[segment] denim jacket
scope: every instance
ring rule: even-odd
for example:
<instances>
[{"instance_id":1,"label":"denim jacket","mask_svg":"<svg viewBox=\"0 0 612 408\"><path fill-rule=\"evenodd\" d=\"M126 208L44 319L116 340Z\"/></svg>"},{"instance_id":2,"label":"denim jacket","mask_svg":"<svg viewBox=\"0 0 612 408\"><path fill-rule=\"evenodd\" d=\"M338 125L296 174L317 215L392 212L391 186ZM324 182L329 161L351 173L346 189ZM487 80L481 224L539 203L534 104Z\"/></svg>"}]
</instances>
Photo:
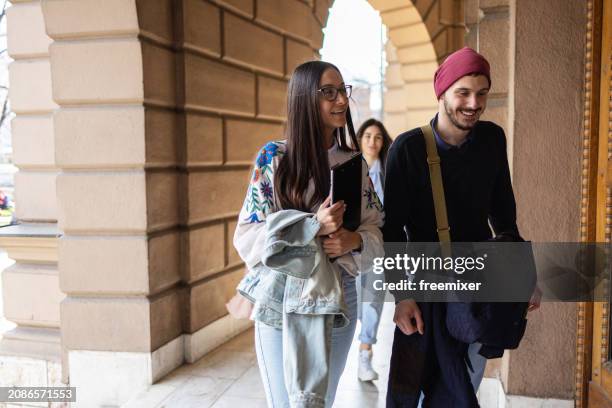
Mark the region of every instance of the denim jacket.
<instances>
[{"instance_id":1,"label":"denim jacket","mask_svg":"<svg viewBox=\"0 0 612 408\"><path fill-rule=\"evenodd\" d=\"M260 151L256 159L247 194L238 221L234 236L234 245L247 267L247 273L237 289L255 304L251 318L276 327L282 327L281 316L283 299L280 295L286 286L289 294L285 300L285 307L298 313L311 314L334 314L341 313L343 317L335 321L334 326L346 325L340 278L342 269L354 276L371 266L373 257L384 256L381 230L384 218L382 207L368 174L367 166L364 161L362 180L362 222L357 231L362 237L362 251L343 255L331 265L321 249L319 239L314 238L311 243L304 242L307 235L312 233L316 222L315 237L319 227L315 218L310 214L288 210L281 210L274 196L274 174L279 162L286 150L285 141L267 143ZM319 264L323 263L322 271L331 267L333 274L313 274L304 256L292 260L288 254L314 250L315 244L318 248L318 256L313 257ZM342 151L335 145L327 151L330 166L350 158L353 153ZM292 272L281 273L272 266L286 261L291 267ZM307 265L303 271L296 271L295 263ZM321 279L321 276L333 276L334 280ZM299 277L310 275L306 282Z\"/></svg>"},{"instance_id":2,"label":"denim jacket","mask_svg":"<svg viewBox=\"0 0 612 408\"><path fill-rule=\"evenodd\" d=\"M342 287L339 270L334 268L323 251L317 234L321 226L313 215L295 210L282 210L269 215L266 222L266 239L261 263L257 264L249 271L238 285L237 290L255 304L251 318L278 328L282 328L282 316L283 310L287 313L323 315L336 315L333 327L344 327L349 323L342 294Z\"/></svg>"}]
</instances>

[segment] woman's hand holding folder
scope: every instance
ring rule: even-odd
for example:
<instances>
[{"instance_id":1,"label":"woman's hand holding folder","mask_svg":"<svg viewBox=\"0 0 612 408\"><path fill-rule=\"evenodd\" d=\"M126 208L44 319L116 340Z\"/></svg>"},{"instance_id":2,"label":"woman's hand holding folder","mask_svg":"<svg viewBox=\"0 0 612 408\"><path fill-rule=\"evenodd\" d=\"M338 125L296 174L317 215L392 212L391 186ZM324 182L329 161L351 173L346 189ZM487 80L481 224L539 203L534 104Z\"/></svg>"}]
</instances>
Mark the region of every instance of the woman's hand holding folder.
<instances>
[{"instance_id":1,"label":"woman's hand holding folder","mask_svg":"<svg viewBox=\"0 0 612 408\"><path fill-rule=\"evenodd\" d=\"M346 207L343 201L339 201L330 206L331 200L329 196L321 205L318 210L316 216L318 222L320 223L321 227L317 235L320 236L325 236L337 231L342 225L343 217Z\"/></svg>"}]
</instances>

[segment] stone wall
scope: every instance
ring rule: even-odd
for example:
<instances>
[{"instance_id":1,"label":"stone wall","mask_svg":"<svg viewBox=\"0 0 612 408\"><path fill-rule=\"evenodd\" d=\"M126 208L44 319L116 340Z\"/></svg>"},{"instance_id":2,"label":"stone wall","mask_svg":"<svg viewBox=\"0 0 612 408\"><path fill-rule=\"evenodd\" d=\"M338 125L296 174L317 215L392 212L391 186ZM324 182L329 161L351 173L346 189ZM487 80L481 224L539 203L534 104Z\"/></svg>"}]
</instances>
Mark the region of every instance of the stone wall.
<instances>
[{"instance_id":1,"label":"stone wall","mask_svg":"<svg viewBox=\"0 0 612 408\"><path fill-rule=\"evenodd\" d=\"M60 289L58 266L57 235L58 203L56 193L56 182L59 171L55 158L55 147L53 113L57 106L52 97L52 81L48 46L51 42L45 31L43 15L39 1L12 1L13 5L7 10L8 32L8 53L14 61L9 65L10 97L12 110L16 115L12 122L13 163L20 168L15 178L16 215L26 226L3 228L0 244L16 262L2 272L2 298L5 318L17 324L16 328L4 333L0 345L0 386L27 385L61 385L60 303L64 296Z\"/></svg>"}]
</instances>

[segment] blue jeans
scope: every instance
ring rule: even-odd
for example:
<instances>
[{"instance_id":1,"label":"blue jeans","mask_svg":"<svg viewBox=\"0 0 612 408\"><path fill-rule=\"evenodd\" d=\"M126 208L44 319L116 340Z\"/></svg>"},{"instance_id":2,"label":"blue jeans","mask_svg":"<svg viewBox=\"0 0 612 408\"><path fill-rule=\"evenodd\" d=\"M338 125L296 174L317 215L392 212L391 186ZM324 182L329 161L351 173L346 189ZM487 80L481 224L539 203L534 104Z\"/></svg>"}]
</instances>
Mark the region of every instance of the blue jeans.
<instances>
[{"instance_id":1,"label":"blue jeans","mask_svg":"<svg viewBox=\"0 0 612 408\"><path fill-rule=\"evenodd\" d=\"M484 376L484 372L486 367L487 359L479 354L477 354L482 344L478 343L473 343L469 345L468 351L468 355L471 363L474 370L473 372L468 369L468 374L469 372L471 382L475 392L477 392Z\"/></svg>"},{"instance_id":2,"label":"blue jeans","mask_svg":"<svg viewBox=\"0 0 612 408\"><path fill-rule=\"evenodd\" d=\"M362 282L363 274L359 274L356 280L358 299L358 319L361 324L359 340L362 344L376 344L377 340L377 332L385 299L379 295L377 301L368 301L374 296L371 293L366 296L366 300L363 300L363 291L366 291L372 286L370 282ZM377 274L376 279L382 279Z\"/></svg>"},{"instance_id":3,"label":"blue jeans","mask_svg":"<svg viewBox=\"0 0 612 408\"><path fill-rule=\"evenodd\" d=\"M282 331L262 323L255 322L255 344L259 368L269 407L274 408L285 408L290 407L288 394L284 379L283 368L282 337ZM332 329L329 378L325 407L332 407L341 374L344 370L348 354L354 334L356 325L357 298L355 278L343 273L343 288L350 324L345 327Z\"/></svg>"}]
</instances>

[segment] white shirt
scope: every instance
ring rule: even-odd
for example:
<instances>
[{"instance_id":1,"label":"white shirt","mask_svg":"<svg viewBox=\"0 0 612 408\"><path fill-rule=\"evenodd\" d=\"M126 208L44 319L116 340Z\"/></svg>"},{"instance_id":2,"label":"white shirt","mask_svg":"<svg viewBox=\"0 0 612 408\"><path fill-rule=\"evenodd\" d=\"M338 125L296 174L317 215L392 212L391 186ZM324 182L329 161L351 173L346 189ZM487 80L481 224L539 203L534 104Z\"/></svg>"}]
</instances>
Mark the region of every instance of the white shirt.
<instances>
[{"instance_id":1,"label":"white shirt","mask_svg":"<svg viewBox=\"0 0 612 408\"><path fill-rule=\"evenodd\" d=\"M378 196L380 201L384 203L383 175L380 160L376 159L369 170L369 176L372 181L374 185L375 191Z\"/></svg>"}]
</instances>

